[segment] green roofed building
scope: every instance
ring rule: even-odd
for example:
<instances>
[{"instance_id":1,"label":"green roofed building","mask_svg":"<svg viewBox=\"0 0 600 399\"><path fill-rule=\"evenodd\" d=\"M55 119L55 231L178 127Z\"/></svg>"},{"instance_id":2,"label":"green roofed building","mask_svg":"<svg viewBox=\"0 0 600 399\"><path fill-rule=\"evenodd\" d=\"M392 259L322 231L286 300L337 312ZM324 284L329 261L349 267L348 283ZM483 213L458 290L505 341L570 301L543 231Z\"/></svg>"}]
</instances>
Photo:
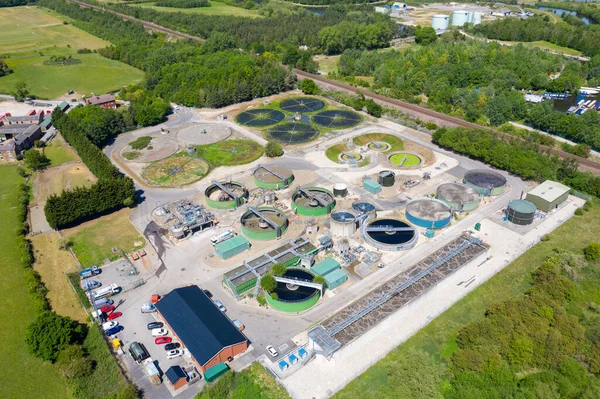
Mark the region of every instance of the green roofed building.
<instances>
[{"instance_id":1,"label":"green roofed building","mask_svg":"<svg viewBox=\"0 0 600 399\"><path fill-rule=\"evenodd\" d=\"M247 239L240 235L238 235L225 241L219 243L215 245L215 252L224 260L234 256L250 248L250 243Z\"/></svg>"},{"instance_id":2,"label":"green roofed building","mask_svg":"<svg viewBox=\"0 0 600 399\"><path fill-rule=\"evenodd\" d=\"M325 276L330 273L341 268L340 263L334 259L329 257L324 260L314 265L310 270L317 275L321 276Z\"/></svg>"},{"instance_id":3,"label":"green roofed building","mask_svg":"<svg viewBox=\"0 0 600 399\"><path fill-rule=\"evenodd\" d=\"M328 289L332 290L336 288L344 283L348 280L348 277L344 270L340 268L333 271L324 276L326 281L327 287Z\"/></svg>"},{"instance_id":4,"label":"green roofed building","mask_svg":"<svg viewBox=\"0 0 600 399\"><path fill-rule=\"evenodd\" d=\"M363 183L363 188L369 192L373 194L376 194L382 191L381 185L374 181L370 179L366 179Z\"/></svg>"},{"instance_id":5,"label":"green roofed building","mask_svg":"<svg viewBox=\"0 0 600 399\"><path fill-rule=\"evenodd\" d=\"M68 109L69 109L70 105L66 101L62 101L58 106L60 110L64 112Z\"/></svg>"},{"instance_id":6,"label":"green roofed building","mask_svg":"<svg viewBox=\"0 0 600 399\"><path fill-rule=\"evenodd\" d=\"M555 209L567 199L570 191L570 188L560 183L548 180L547 180L527 193L526 200L532 202L540 211L548 212Z\"/></svg>"}]
</instances>

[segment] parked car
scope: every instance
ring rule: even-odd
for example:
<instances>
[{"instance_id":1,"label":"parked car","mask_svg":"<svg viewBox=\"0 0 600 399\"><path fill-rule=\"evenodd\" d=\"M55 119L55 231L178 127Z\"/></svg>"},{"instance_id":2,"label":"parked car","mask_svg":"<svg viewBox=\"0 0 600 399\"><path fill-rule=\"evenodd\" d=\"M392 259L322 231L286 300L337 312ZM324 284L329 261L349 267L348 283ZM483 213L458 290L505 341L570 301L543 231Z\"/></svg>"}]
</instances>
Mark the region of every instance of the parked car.
<instances>
[{"instance_id":1,"label":"parked car","mask_svg":"<svg viewBox=\"0 0 600 399\"><path fill-rule=\"evenodd\" d=\"M93 266L93 267L86 269L82 270L79 272L80 276L81 277L85 279L96 275L101 273L101 271L97 266Z\"/></svg>"},{"instance_id":2,"label":"parked car","mask_svg":"<svg viewBox=\"0 0 600 399\"><path fill-rule=\"evenodd\" d=\"M164 348L166 351L170 351L176 349L180 347L180 344L177 342L170 342L172 343L167 343L164 347Z\"/></svg>"},{"instance_id":3,"label":"parked car","mask_svg":"<svg viewBox=\"0 0 600 399\"><path fill-rule=\"evenodd\" d=\"M99 298L101 299L97 299L94 304L96 308L101 308L107 305L111 305L115 303L114 302L112 299L106 298Z\"/></svg>"},{"instance_id":4,"label":"parked car","mask_svg":"<svg viewBox=\"0 0 600 399\"><path fill-rule=\"evenodd\" d=\"M116 309L114 305L106 305L101 308L100 307L100 311L105 312L103 313L108 313Z\"/></svg>"},{"instance_id":5,"label":"parked car","mask_svg":"<svg viewBox=\"0 0 600 399\"><path fill-rule=\"evenodd\" d=\"M115 321L108 321L110 322L103 323L102 326L103 330L105 331L110 329L119 325L119 323Z\"/></svg>"},{"instance_id":6,"label":"parked car","mask_svg":"<svg viewBox=\"0 0 600 399\"><path fill-rule=\"evenodd\" d=\"M143 304L141 307L141 312L144 313L152 313L156 312L156 308L154 304L149 304Z\"/></svg>"},{"instance_id":7,"label":"parked car","mask_svg":"<svg viewBox=\"0 0 600 399\"><path fill-rule=\"evenodd\" d=\"M212 293L208 290L204 289L203 291L208 298L212 298L213 297Z\"/></svg>"},{"instance_id":8,"label":"parked car","mask_svg":"<svg viewBox=\"0 0 600 399\"><path fill-rule=\"evenodd\" d=\"M148 330L159 329L157 328L161 328L165 325L161 322L149 322L147 326Z\"/></svg>"},{"instance_id":9,"label":"parked car","mask_svg":"<svg viewBox=\"0 0 600 399\"><path fill-rule=\"evenodd\" d=\"M122 316L122 312L112 312L107 315L108 320L113 320L118 318Z\"/></svg>"},{"instance_id":10,"label":"parked car","mask_svg":"<svg viewBox=\"0 0 600 399\"><path fill-rule=\"evenodd\" d=\"M232 322L236 328L240 331L242 331L246 328L245 327L239 320L233 320Z\"/></svg>"},{"instance_id":11,"label":"parked car","mask_svg":"<svg viewBox=\"0 0 600 399\"><path fill-rule=\"evenodd\" d=\"M172 338L170 337L158 337L156 338L155 339L155 344L159 345L162 344L167 344L172 342Z\"/></svg>"},{"instance_id":12,"label":"parked car","mask_svg":"<svg viewBox=\"0 0 600 399\"><path fill-rule=\"evenodd\" d=\"M182 356L183 354L182 350L178 349L175 349L168 352L167 353L167 358L169 359L173 359Z\"/></svg>"},{"instance_id":13,"label":"parked car","mask_svg":"<svg viewBox=\"0 0 600 399\"><path fill-rule=\"evenodd\" d=\"M86 279L88 280L83 280L81 281L81 285L82 289L87 290L94 289L98 288L102 286L102 283L98 281L92 280Z\"/></svg>"},{"instance_id":14,"label":"parked car","mask_svg":"<svg viewBox=\"0 0 600 399\"><path fill-rule=\"evenodd\" d=\"M221 312L226 312L226 309L224 305L218 300L214 300L213 302Z\"/></svg>"},{"instance_id":15,"label":"parked car","mask_svg":"<svg viewBox=\"0 0 600 399\"><path fill-rule=\"evenodd\" d=\"M277 357L279 354L274 348L272 345L268 345L266 348L266 349L272 357Z\"/></svg>"},{"instance_id":16,"label":"parked car","mask_svg":"<svg viewBox=\"0 0 600 399\"><path fill-rule=\"evenodd\" d=\"M157 328L152 330L152 336L155 337L160 337L165 336L168 334L168 330L163 328Z\"/></svg>"},{"instance_id":17,"label":"parked car","mask_svg":"<svg viewBox=\"0 0 600 399\"><path fill-rule=\"evenodd\" d=\"M119 326L116 326L107 330L105 332L107 336L111 336L116 334L123 330L124 329L123 326L117 325Z\"/></svg>"}]
</instances>

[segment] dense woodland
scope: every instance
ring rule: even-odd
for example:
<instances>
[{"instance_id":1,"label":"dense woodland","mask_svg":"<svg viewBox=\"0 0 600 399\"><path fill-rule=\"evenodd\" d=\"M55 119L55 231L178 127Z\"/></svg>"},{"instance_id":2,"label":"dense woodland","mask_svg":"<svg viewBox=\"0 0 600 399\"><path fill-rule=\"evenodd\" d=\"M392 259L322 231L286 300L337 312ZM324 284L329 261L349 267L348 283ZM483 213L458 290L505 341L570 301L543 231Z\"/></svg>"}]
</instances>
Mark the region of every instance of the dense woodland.
<instances>
[{"instance_id":1,"label":"dense woodland","mask_svg":"<svg viewBox=\"0 0 600 399\"><path fill-rule=\"evenodd\" d=\"M433 141L440 146L481 161L529 180L541 181L550 180L560 181L572 188L600 198L600 178L589 172L578 172L578 164L574 159L560 160L555 156L544 153L537 144L516 138L508 141L498 137L495 133L484 130L480 130L460 128L448 129L443 128L437 130L433 135Z\"/></svg>"},{"instance_id":2,"label":"dense woodland","mask_svg":"<svg viewBox=\"0 0 600 399\"><path fill-rule=\"evenodd\" d=\"M190 8L211 7L209 0L160 0L155 3L156 6L176 8Z\"/></svg>"},{"instance_id":3,"label":"dense woodland","mask_svg":"<svg viewBox=\"0 0 600 399\"><path fill-rule=\"evenodd\" d=\"M5 7L9 7L27 5L25 4L29 3L29 0L0 0L0 8Z\"/></svg>"},{"instance_id":4,"label":"dense woodland","mask_svg":"<svg viewBox=\"0 0 600 399\"><path fill-rule=\"evenodd\" d=\"M478 25L472 28L473 33L482 35L489 39L495 39L507 41L517 41L530 42L544 40L560 46L567 47L581 51L584 55L591 56L600 54L600 26L596 25L584 25L574 26L567 23L551 23L547 17L535 16L524 20L516 18L504 18Z\"/></svg>"},{"instance_id":5,"label":"dense woodland","mask_svg":"<svg viewBox=\"0 0 600 399\"><path fill-rule=\"evenodd\" d=\"M74 109L68 116L57 108L53 112L53 123L60 131L65 140L75 149L82 160L94 175L98 178L98 182L89 188L79 187L69 191L64 191L59 195L51 195L47 200L44 211L49 225L54 228L67 226L125 206L129 206L134 203L135 189L132 178L122 176L117 168L113 165L100 148L95 145L88 137L79 123L76 112L74 116L70 115L78 109Z\"/></svg>"}]
</instances>

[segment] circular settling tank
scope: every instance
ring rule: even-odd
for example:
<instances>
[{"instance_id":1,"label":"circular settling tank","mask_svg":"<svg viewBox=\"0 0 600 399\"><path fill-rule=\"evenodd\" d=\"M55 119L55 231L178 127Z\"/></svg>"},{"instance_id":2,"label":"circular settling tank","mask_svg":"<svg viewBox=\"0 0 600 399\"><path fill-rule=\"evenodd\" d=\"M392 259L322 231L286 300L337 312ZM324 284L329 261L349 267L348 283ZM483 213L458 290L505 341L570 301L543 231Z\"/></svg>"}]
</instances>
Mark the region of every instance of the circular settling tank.
<instances>
[{"instance_id":1,"label":"circular settling tank","mask_svg":"<svg viewBox=\"0 0 600 399\"><path fill-rule=\"evenodd\" d=\"M344 237L350 237L356 232L357 224L356 218L355 214L349 211L336 211L331 214L330 227L330 231L333 236Z\"/></svg>"},{"instance_id":2,"label":"circular settling tank","mask_svg":"<svg viewBox=\"0 0 600 399\"><path fill-rule=\"evenodd\" d=\"M329 214L335 206L336 202L333 195L330 191L320 187L304 187L302 188L298 188L292 195L292 208L297 214L305 216L323 216Z\"/></svg>"},{"instance_id":3,"label":"circular settling tank","mask_svg":"<svg viewBox=\"0 0 600 399\"><path fill-rule=\"evenodd\" d=\"M410 153L404 152L398 152L390 155L389 160L392 165L399 167L403 167L407 168L419 166L422 162L422 159L418 155Z\"/></svg>"},{"instance_id":4,"label":"circular settling tank","mask_svg":"<svg viewBox=\"0 0 600 399\"><path fill-rule=\"evenodd\" d=\"M499 173L491 170L481 170L472 170L465 173L464 182L466 185L475 189L482 195L487 196L494 196L502 194L505 190L507 181L505 177Z\"/></svg>"},{"instance_id":5,"label":"circular settling tank","mask_svg":"<svg viewBox=\"0 0 600 399\"><path fill-rule=\"evenodd\" d=\"M276 208L269 207L249 208L242 216L240 220L242 233L248 238L256 240L270 240L278 238L282 236L288 228L289 222L285 214Z\"/></svg>"},{"instance_id":6,"label":"circular settling tank","mask_svg":"<svg viewBox=\"0 0 600 399\"><path fill-rule=\"evenodd\" d=\"M323 111L316 114L312 117L313 122L320 126L327 128L336 128L334 129L343 128L347 128L352 127L360 123L361 119L360 115L352 111L342 110L329 110L327 111Z\"/></svg>"},{"instance_id":7,"label":"circular settling tank","mask_svg":"<svg viewBox=\"0 0 600 399\"><path fill-rule=\"evenodd\" d=\"M243 184L234 181L230 182L223 181L218 183L214 183L208 186L205 191L205 199L208 206L215 209L232 209L238 207L246 202L249 195L248 191Z\"/></svg>"},{"instance_id":8,"label":"circular settling tank","mask_svg":"<svg viewBox=\"0 0 600 399\"><path fill-rule=\"evenodd\" d=\"M377 216L376 209L374 205L368 202L362 201L357 201L352 204L352 209L357 213L357 219L363 223L370 220L375 218Z\"/></svg>"},{"instance_id":9,"label":"circular settling tank","mask_svg":"<svg viewBox=\"0 0 600 399\"><path fill-rule=\"evenodd\" d=\"M266 294L266 299L270 306L281 311L293 313L304 311L309 309L318 302L321 293L319 289L312 287L308 287L288 282L278 282L275 292L277 300L270 295ZM305 269L291 268L284 273L283 278L307 282L312 282L314 278L314 274Z\"/></svg>"},{"instance_id":10,"label":"circular settling tank","mask_svg":"<svg viewBox=\"0 0 600 399\"><path fill-rule=\"evenodd\" d=\"M346 163L359 162L363 160L363 156L361 154L354 152L341 152L339 156L339 160Z\"/></svg>"},{"instance_id":11,"label":"circular settling tank","mask_svg":"<svg viewBox=\"0 0 600 399\"><path fill-rule=\"evenodd\" d=\"M515 224L520 225L528 225L532 224L534 219L536 210L536 206L532 203L528 201L524 200L511 200L506 210L506 214L507 220Z\"/></svg>"},{"instance_id":12,"label":"circular settling tank","mask_svg":"<svg viewBox=\"0 0 600 399\"><path fill-rule=\"evenodd\" d=\"M285 118L285 114L281 111L270 109L252 109L242 112L237 115L235 119L237 123L248 126L255 127L264 127L275 124L281 122Z\"/></svg>"},{"instance_id":13,"label":"circular settling tank","mask_svg":"<svg viewBox=\"0 0 600 399\"><path fill-rule=\"evenodd\" d=\"M314 112L320 110L325 107L325 103L321 100L316 98L308 97L299 97L285 100L280 103L280 108L286 112L297 113L307 113Z\"/></svg>"},{"instance_id":14,"label":"circular settling tank","mask_svg":"<svg viewBox=\"0 0 600 399\"><path fill-rule=\"evenodd\" d=\"M362 235L365 241L371 245L377 248L388 251L397 251L409 249L415 245L418 239L418 235L416 229L405 222L394 218L379 218L372 220L363 226Z\"/></svg>"},{"instance_id":15,"label":"circular settling tank","mask_svg":"<svg viewBox=\"0 0 600 399\"><path fill-rule=\"evenodd\" d=\"M269 165L259 165L254 172L254 182L257 187L267 189L278 190L286 188L294 181L294 176L291 169L286 166L277 164L271 164Z\"/></svg>"},{"instance_id":16,"label":"circular settling tank","mask_svg":"<svg viewBox=\"0 0 600 399\"><path fill-rule=\"evenodd\" d=\"M441 228L447 226L452 219L453 213L450 207L443 202L435 199L416 199L408 203L406 207L406 216L409 221L415 225L426 228Z\"/></svg>"},{"instance_id":17,"label":"circular settling tank","mask_svg":"<svg viewBox=\"0 0 600 399\"><path fill-rule=\"evenodd\" d=\"M455 211L460 212L471 212L478 208L481 198L479 192L473 188L463 184L453 183L446 183L439 186L436 191L436 198L442 201Z\"/></svg>"},{"instance_id":18,"label":"circular settling tank","mask_svg":"<svg viewBox=\"0 0 600 399\"><path fill-rule=\"evenodd\" d=\"M367 144L367 146L370 150L379 152L383 152L387 151L391 149L391 145L388 143L384 141L371 141L371 142Z\"/></svg>"}]
</instances>

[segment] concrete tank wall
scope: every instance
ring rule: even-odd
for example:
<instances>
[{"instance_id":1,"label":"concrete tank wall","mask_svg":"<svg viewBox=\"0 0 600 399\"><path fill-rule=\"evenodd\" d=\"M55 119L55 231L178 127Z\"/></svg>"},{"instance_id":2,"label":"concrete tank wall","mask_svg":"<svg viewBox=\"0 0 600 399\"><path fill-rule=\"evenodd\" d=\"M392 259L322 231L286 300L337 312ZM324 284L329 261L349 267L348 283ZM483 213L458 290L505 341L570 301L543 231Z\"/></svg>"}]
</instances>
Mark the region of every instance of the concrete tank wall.
<instances>
[{"instance_id":1,"label":"concrete tank wall","mask_svg":"<svg viewBox=\"0 0 600 399\"><path fill-rule=\"evenodd\" d=\"M472 21L471 21L473 25L477 25L481 24L482 18L482 14L479 12L474 12L472 17Z\"/></svg>"},{"instance_id":2,"label":"concrete tank wall","mask_svg":"<svg viewBox=\"0 0 600 399\"><path fill-rule=\"evenodd\" d=\"M456 10L458 11L453 11L452 16L452 26L456 26L461 27L465 25L465 24L469 22L469 13L468 11L460 10Z\"/></svg>"},{"instance_id":3,"label":"concrete tank wall","mask_svg":"<svg viewBox=\"0 0 600 399\"><path fill-rule=\"evenodd\" d=\"M432 28L435 30L444 30L448 29L450 21L450 16L448 15L438 14L440 15L433 15L432 18Z\"/></svg>"}]
</instances>

